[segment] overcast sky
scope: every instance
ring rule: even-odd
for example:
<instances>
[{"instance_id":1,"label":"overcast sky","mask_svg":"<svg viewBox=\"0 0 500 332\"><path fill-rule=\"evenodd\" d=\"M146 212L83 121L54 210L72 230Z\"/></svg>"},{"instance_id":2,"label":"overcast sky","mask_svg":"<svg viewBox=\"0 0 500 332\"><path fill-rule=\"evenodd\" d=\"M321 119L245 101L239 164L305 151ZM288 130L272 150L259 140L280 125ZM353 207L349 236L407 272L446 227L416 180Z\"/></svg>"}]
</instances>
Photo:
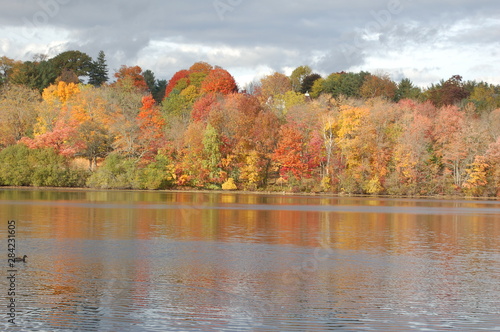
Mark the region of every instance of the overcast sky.
<instances>
[{"instance_id":1,"label":"overcast sky","mask_svg":"<svg viewBox=\"0 0 500 332\"><path fill-rule=\"evenodd\" d=\"M194 62L203 61L223 67L233 74L241 86L257 77L277 71L289 74L297 66L308 65L323 76L338 71L369 71L373 73L388 73L395 81L407 76L417 85L426 86L459 73L465 79L483 80L500 85L500 3L496 0L306 0L298 2L282 0L179 0L175 1L149 0L0 0L0 55L29 61L37 52L53 56L67 50L80 50L96 58L100 49L105 51L111 76L122 64L153 70L157 78L169 79L176 71L190 67Z\"/></svg>"}]
</instances>

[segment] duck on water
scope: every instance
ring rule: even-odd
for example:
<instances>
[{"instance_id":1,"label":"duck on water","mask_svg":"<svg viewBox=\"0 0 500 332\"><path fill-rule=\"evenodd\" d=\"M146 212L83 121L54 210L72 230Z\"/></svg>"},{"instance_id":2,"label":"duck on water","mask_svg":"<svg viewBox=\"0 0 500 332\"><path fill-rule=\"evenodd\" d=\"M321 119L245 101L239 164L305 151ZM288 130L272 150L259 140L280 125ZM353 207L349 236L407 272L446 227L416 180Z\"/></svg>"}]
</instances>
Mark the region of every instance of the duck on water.
<instances>
[{"instance_id":1,"label":"duck on water","mask_svg":"<svg viewBox=\"0 0 500 332\"><path fill-rule=\"evenodd\" d=\"M14 262L26 262L27 255L25 255L21 258L22 257L16 257L14 258Z\"/></svg>"}]
</instances>

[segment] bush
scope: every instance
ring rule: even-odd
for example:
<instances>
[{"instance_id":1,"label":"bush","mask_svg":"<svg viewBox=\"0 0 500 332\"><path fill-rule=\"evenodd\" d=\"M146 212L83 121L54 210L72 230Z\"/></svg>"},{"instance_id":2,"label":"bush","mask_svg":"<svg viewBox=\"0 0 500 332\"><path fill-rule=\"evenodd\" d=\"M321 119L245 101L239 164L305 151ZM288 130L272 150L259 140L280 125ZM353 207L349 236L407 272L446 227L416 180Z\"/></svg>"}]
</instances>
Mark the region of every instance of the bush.
<instances>
[{"instance_id":1,"label":"bush","mask_svg":"<svg viewBox=\"0 0 500 332\"><path fill-rule=\"evenodd\" d=\"M147 165L147 166L140 170L140 183L141 189L151 189L149 190L164 189L171 188L175 182L175 167L166 156L162 155L158 155L155 160L155 161Z\"/></svg>"},{"instance_id":2,"label":"bush","mask_svg":"<svg viewBox=\"0 0 500 332\"><path fill-rule=\"evenodd\" d=\"M14 145L3 149L0 153L0 184L6 186L27 186L31 185L31 178L32 170L29 163L29 156L30 152L29 148L24 145Z\"/></svg>"},{"instance_id":3,"label":"bush","mask_svg":"<svg viewBox=\"0 0 500 332\"><path fill-rule=\"evenodd\" d=\"M87 185L92 188L109 189L140 189L139 171L137 166L138 160L136 159L129 159L117 154L110 154L105 160L102 166L90 176L87 182Z\"/></svg>"},{"instance_id":4,"label":"bush","mask_svg":"<svg viewBox=\"0 0 500 332\"><path fill-rule=\"evenodd\" d=\"M63 156L59 155L52 149L38 149L36 150L31 150L30 159L33 166L33 172L31 178L31 184L34 186L61 187L75 187L85 185L85 181L88 176L88 172L81 170L76 170L70 169L67 159Z\"/></svg>"},{"instance_id":5,"label":"bush","mask_svg":"<svg viewBox=\"0 0 500 332\"><path fill-rule=\"evenodd\" d=\"M86 171L73 169L69 166L69 160L63 156L57 154L52 148L36 149L30 149L26 146L22 144L18 144L6 148L0 152L0 185L11 186L38 186L61 187L74 187L84 185L88 174Z\"/></svg>"}]
</instances>

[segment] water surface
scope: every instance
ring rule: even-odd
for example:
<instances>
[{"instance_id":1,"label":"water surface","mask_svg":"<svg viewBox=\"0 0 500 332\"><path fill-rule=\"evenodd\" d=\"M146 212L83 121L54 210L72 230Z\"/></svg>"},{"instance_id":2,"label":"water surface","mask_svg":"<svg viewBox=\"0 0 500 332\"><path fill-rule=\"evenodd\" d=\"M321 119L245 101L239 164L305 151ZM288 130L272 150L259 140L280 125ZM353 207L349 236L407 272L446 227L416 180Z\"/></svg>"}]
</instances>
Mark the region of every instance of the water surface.
<instances>
[{"instance_id":1,"label":"water surface","mask_svg":"<svg viewBox=\"0 0 500 332\"><path fill-rule=\"evenodd\" d=\"M17 255L28 254L28 264L17 264L17 329L43 331L173 331L199 330L203 331L238 330L272 331L335 330L421 331L426 330L451 331L500 330L500 203L496 201L397 199L262 195L219 193L97 191L49 191L0 189L0 245L7 254L7 220L16 219ZM0 330L15 329L4 318L0 324ZM5 295L8 287L6 278L2 278L0 286ZM8 269L5 262L2 273L6 274Z\"/></svg>"}]
</instances>

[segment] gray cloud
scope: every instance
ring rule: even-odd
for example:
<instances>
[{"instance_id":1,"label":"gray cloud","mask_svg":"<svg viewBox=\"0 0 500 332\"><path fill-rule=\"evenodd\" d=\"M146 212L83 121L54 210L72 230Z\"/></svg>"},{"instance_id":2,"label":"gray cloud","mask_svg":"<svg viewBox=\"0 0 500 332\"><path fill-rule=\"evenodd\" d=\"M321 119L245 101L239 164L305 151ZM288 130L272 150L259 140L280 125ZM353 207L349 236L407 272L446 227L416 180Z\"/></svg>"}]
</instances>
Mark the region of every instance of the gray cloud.
<instances>
[{"instance_id":1,"label":"gray cloud","mask_svg":"<svg viewBox=\"0 0 500 332\"><path fill-rule=\"evenodd\" d=\"M64 31L70 35L61 48L82 50L95 57L100 49L106 52L111 68L116 69L122 64L133 65L141 62L151 66L158 76L166 78L174 72L200 60L211 61L222 66L237 68L267 66L275 70L307 64L312 65L315 70L326 73L362 66L375 54L403 51L409 46L424 45L446 42L452 48L461 49L470 45L499 43L500 9L495 1L481 0L430 1L394 0L309 1L295 2L280 0L257 1L253 0L197 0L175 1L148 0L139 2L130 0L21 0L15 1L1 0L0 29L10 27L24 31L49 27ZM181 45L192 45L192 49L173 46L158 50L153 47L168 42ZM449 31L460 22L464 22L464 29L458 33ZM396 70L394 74L399 76L401 71Z\"/></svg>"}]
</instances>

